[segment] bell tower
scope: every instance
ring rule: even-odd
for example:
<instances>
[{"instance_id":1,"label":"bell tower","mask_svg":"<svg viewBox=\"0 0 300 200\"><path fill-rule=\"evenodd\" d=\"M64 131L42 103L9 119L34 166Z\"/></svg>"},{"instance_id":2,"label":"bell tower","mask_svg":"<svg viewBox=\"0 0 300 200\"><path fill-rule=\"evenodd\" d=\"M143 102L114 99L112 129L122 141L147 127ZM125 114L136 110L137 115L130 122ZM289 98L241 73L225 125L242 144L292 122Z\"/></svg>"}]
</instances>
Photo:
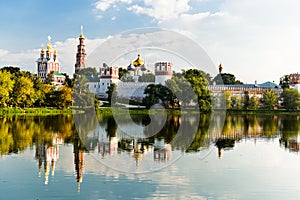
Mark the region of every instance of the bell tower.
<instances>
[{"instance_id":1,"label":"bell tower","mask_svg":"<svg viewBox=\"0 0 300 200\"><path fill-rule=\"evenodd\" d=\"M77 74L79 70L85 68L85 60L86 56L85 47L85 43L84 45L85 38L83 34L83 26L81 26L81 33L79 37L78 36L79 41L79 45L77 45L76 63L75 66L75 74Z\"/></svg>"}]
</instances>

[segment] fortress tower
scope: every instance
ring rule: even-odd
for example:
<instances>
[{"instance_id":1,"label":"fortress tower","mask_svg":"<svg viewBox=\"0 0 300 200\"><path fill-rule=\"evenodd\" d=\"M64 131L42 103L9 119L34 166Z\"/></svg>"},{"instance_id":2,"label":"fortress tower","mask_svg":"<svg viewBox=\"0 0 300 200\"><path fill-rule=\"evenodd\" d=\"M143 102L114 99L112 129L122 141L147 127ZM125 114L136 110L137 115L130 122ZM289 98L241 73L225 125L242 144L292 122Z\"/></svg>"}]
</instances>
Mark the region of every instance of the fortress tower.
<instances>
[{"instance_id":1,"label":"fortress tower","mask_svg":"<svg viewBox=\"0 0 300 200\"><path fill-rule=\"evenodd\" d=\"M292 88L298 90L300 93L300 74L298 73L292 73L294 74L290 74L290 79L289 84L291 89Z\"/></svg>"},{"instance_id":2,"label":"fortress tower","mask_svg":"<svg viewBox=\"0 0 300 200\"><path fill-rule=\"evenodd\" d=\"M160 84L165 85L165 81L169 79L171 79L173 71L172 72L173 64L170 62L159 62L155 63L155 84Z\"/></svg>"},{"instance_id":3,"label":"fortress tower","mask_svg":"<svg viewBox=\"0 0 300 200\"><path fill-rule=\"evenodd\" d=\"M103 98L107 98L107 96L106 92L108 91L108 87L113 83L117 83L119 80L119 71L117 67L109 67L107 64L103 63L103 67L100 67L100 89L99 96Z\"/></svg>"}]
</instances>

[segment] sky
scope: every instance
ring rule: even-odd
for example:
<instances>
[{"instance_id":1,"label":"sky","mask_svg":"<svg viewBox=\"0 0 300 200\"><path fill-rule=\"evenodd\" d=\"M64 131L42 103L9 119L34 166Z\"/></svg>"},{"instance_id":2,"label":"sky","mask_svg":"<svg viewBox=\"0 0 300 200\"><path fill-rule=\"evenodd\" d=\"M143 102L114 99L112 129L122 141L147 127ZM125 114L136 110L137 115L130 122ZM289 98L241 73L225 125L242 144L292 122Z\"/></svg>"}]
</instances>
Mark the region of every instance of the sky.
<instances>
[{"instance_id":1,"label":"sky","mask_svg":"<svg viewBox=\"0 0 300 200\"><path fill-rule=\"evenodd\" d=\"M0 0L1 17L0 28L0 66L17 66L24 70L36 72L36 60L39 56L39 52L42 44L46 45L48 34L52 38L51 43L56 46L59 60L61 64L61 71L73 74L74 70L76 48L81 24L84 28L83 31L86 38L86 49L88 57L98 47L107 41L130 30L151 27L166 29L174 31L190 39L200 46L212 60L216 74L218 65L222 63L224 73L231 73L244 83L273 81L277 84L282 75L299 72L300 34L300 2L296 0L165 0L68 0L61 1L55 0L50 1L42 0L16 0L10 1ZM135 39L133 46L138 48L139 44L144 44L141 39ZM100 60L98 68L105 62L110 62ZM200 64L193 63L197 68L201 68ZM172 42L178 42L178 46L185 46L179 41ZM160 39L169 39L166 35ZM150 55L141 55L146 57Z\"/></svg>"}]
</instances>

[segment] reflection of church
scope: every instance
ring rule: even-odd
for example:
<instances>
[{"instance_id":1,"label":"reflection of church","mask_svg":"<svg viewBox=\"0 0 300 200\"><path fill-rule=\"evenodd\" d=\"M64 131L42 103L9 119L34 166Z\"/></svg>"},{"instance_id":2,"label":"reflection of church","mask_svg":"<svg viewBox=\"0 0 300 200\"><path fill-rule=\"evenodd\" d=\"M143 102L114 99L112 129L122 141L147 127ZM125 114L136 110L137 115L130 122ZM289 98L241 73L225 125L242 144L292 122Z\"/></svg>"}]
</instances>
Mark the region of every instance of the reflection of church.
<instances>
[{"instance_id":1,"label":"reflection of church","mask_svg":"<svg viewBox=\"0 0 300 200\"><path fill-rule=\"evenodd\" d=\"M171 158L172 153L172 149L170 144L165 144L164 139L162 138L156 138L154 142L154 159L155 161L159 161L161 162L170 161L172 157Z\"/></svg>"},{"instance_id":2,"label":"reflection of church","mask_svg":"<svg viewBox=\"0 0 300 200\"><path fill-rule=\"evenodd\" d=\"M63 144L63 139L55 136L52 140L52 145L47 145L43 140L36 148L36 153L35 157L38 161L39 177L41 177L42 173L42 167L44 163L44 170L45 184L48 184L50 171L51 169L51 176L54 176L55 169L55 165L59 157L59 146L57 145Z\"/></svg>"},{"instance_id":3,"label":"reflection of church","mask_svg":"<svg viewBox=\"0 0 300 200\"><path fill-rule=\"evenodd\" d=\"M130 139L125 136L120 135L119 138L116 133L114 136L107 136L105 132L105 134L99 135L97 148L98 152L102 157L120 154L124 153L128 153L131 157L135 159L137 167L139 162L143 157L143 155L149 153L153 153L153 157L154 161L165 162L172 160L172 148L170 144L165 144L164 138L154 139L154 143L149 141L149 138L145 139L133 139L135 138Z\"/></svg>"}]
</instances>

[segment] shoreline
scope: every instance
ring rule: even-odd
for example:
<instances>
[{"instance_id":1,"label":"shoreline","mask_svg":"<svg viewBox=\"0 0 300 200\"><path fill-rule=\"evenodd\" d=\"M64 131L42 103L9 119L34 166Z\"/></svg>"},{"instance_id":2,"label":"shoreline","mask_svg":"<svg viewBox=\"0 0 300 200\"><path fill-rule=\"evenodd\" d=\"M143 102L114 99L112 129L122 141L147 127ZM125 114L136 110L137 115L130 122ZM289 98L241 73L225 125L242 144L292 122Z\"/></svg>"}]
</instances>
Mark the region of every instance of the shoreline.
<instances>
[{"instance_id":1,"label":"shoreline","mask_svg":"<svg viewBox=\"0 0 300 200\"><path fill-rule=\"evenodd\" d=\"M78 108L68 109L46 108L0 108L0 116L3 115L46 115L69 114L81 114L89 111L86 109L80 109ZM232 109L225 110L226 114L238 114L245 115L243 114L253 115L257 114L272 115L276 114L277 115L300 115L300 110L292 110L292 111L280 109L276 110L266 110L262 109L256 110ZM149 114L149 110L144 108L136 108L132 109L128 109L130 114ZM111 107L101 107L96 109L96 114L113 114ZM175 114L185 114L180 109L176 108L177 109L163 109L165 112ZM127 109L121 107L117 110L119 114L123 114L127 113ZM162 109L152 109L151 112L153 114L158 114L162 112ZM223 112L225 111L220 109L216 109L211 112L205 113L206 114L217 112ZM194 111L191 109L192 112L196 113L199 111Z\"/></svg>"}]
</instances>

